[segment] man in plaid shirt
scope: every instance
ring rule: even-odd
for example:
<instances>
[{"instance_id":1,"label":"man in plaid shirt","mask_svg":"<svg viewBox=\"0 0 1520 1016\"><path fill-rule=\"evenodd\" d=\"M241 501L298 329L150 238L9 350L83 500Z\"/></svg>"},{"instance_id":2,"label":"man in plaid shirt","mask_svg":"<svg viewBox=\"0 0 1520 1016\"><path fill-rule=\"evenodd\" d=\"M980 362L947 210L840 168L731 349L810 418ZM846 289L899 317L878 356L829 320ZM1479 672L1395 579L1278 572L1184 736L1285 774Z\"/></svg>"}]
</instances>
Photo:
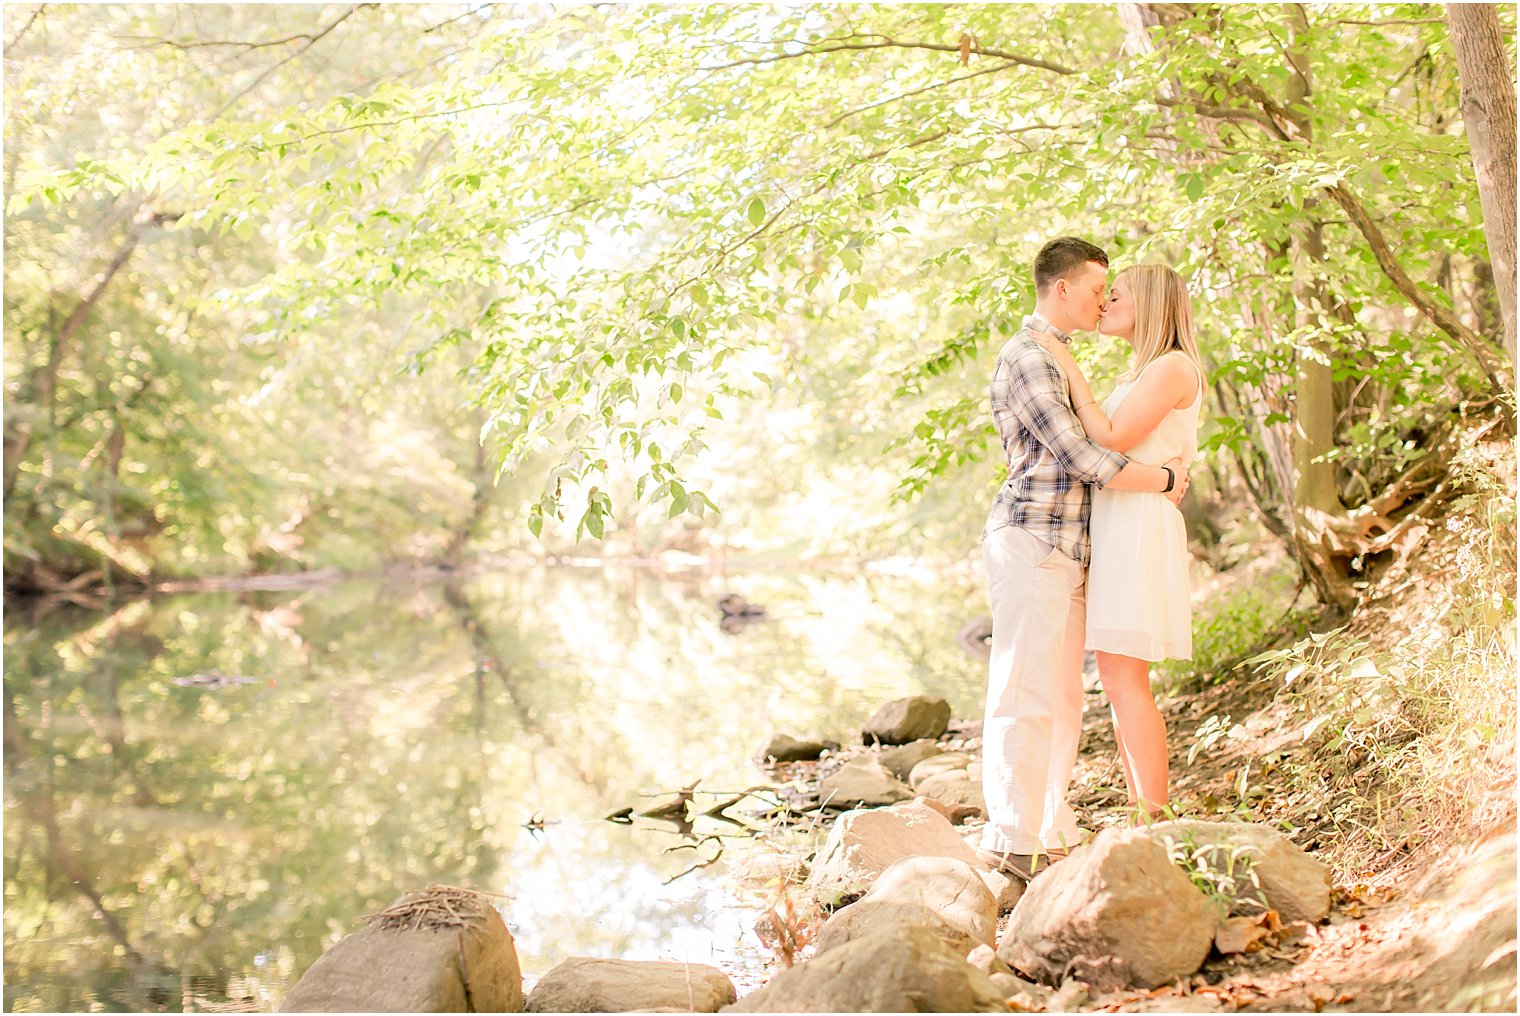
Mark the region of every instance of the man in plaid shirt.
<instances>
[{"instance_id":1,"label":"man in plaid shirt","mask_svg":"<svg viewBox=\"0 0 1520 1016\"><path fill-rule=\"evenodd\" d=\"M1067 343L1073 330L1095 330L1106 299L1108 257L1101 248L1073 236L1045 243L1035 258L1036 310L999 352L990 388L991 409L1008 460L1008 479L999 491L982 536L993 616L992 648L983 737L983 779L988 815L979 855L985 864L1027 880L1082 839L1066 796L1080 735L1091 485L1122 490L1163 492L1177 503L1189 482L1182 465L1153 466L1132 461L1089 440L1079 423L1064 374L1029 333L1042 330Z\"/></svg>"}]
</instances>

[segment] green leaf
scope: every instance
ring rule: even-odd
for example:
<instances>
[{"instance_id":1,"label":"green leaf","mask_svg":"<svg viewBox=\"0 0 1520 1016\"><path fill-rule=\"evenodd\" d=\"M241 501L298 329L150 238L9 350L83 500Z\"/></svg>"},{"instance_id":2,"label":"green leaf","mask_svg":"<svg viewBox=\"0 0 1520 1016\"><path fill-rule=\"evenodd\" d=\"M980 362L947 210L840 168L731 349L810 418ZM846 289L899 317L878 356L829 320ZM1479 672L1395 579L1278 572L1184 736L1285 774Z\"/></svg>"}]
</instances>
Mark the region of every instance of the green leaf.
<instances>
[{"instance_id":1,"label":"green leaf","mask_svg":"<svg viewBox=\"0 0 1520 1016\"><path fill-rule=\"evenodd\" d=\"M758 197L754 197L749 203L747 211L747 216L750 223L755 226L759 226L764 222L766 215L766 208L762 199Z\"/></svg>"}]
</instances>

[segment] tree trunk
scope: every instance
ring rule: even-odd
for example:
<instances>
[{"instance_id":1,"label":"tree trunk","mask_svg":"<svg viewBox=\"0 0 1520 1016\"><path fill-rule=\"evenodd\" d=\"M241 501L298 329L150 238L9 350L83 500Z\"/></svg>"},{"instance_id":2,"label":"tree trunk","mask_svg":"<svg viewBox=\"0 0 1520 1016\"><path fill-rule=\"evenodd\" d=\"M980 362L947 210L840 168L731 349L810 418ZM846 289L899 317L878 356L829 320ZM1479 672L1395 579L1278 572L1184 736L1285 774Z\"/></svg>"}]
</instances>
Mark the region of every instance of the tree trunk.
<instances>
[{"instance_id":1,"label":"tree trunk","mask_svg":"<svg viewBox=\"0 0 1520 1016\"><path fill-rule=\"evenodd\" d=\"M1516 246L1517 186L1516 93L1494 4L1455 3L1447 5L1447 16L1458 64L1461 93L1461 109L1470 143L1484 222L1484 229L1500 300L1503 323L1503 345L1513 363L1516 357Z\"/></svg>"},{"instance_id":2,"label":"tree trunk","mask_svg":"<svg viewBox=\"0 0 1520 1016\"><path fill-rule=\"evenodd\" d=\"M1326 457L1334 450L1336 411L1331 350L1319 336L1328 322L1330 299L1323 277L1325 256L1322 224L1315 206L1306 203L1304 217L1294 227L1291 256L1295 269L1292 289L1295 325L1310 337L1299 342L1295 365L1293 455L1295 478L1293 492L1294 541L1302 568L1323 603L1343 610L1352 606L1355 597L1342 563L1330 553L1324 535L1325 522L1342 514L1333 462ZM1305 143L1312 141L1307 105L1312 91L1308 58L1300 40L1307 26L1302 8L1291 4L1286 10L1290 43L1287 107L1302 131Z\"/></svg>"},{"instance_id":3,"label":"tree trunk","mask_svg":"<svg viewBox=\"0 0 1520 1016\"><path fill-rule=\"evenodd\" d=\"M1330 351L1321 339L1304 339L1297 354L1295 367L1293 456L1295 476L1293 495L1294 541L1300 564L1323 603L1345 610L1353 604L1355 595L1350 586L1344 564L1331 553L1323 537L1327 521L1345 514L1339 498L1334 462L1325 457L1335 449L1336 405ZM1298 327L1318 330L1325 325L1327 295L1320 274L1324 253L1321 223L1311 220L1299 224L1295 229L1294 260L1300 266L1293 287Z\"/></svg>"},{"instance_id":4,"label":"tree trunk","mask_svg":"<svg viewBox=\"0 0 1520 1016\"><path fill-rule=\"evenodd\" d=\"M472 490L471 504L466 516L456 527L447 545L439 557L440 561L449 568L458 568L462 563L465 550L473 538L488 509L493 485L489 469L489 461L483 440L478 440L475 449L474 467L471 474ZM481 428L477 427L474 433L481 434Z\"/></svg>"}]
</instances>

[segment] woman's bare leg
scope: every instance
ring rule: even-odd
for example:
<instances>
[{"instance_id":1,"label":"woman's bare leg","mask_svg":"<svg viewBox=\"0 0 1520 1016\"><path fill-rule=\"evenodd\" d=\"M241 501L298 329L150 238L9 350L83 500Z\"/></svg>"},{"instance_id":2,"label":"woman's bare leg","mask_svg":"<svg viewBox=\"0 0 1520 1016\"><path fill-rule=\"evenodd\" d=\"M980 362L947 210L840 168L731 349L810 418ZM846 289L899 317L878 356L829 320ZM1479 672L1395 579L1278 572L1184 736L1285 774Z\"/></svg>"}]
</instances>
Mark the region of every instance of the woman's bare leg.
<instances>
[{"instance_id":1,"label":"woman's bare leg","mask_svg":"<svg viewBox=\"0 0 1520 1016\"><path fill-rule=\"evenodd\" d=\"M1134 808L1137 804L1136 783L1128 750L1125 745L1122 730L1120 729L1118 715L1111 706L1111 716L1115 735L1117 751L1121 763L1127 791L1127 807Z\"/></svg>"},{"instance_id":2,"label":"woman's bare leg","mask_svg":"<svg viewBox=\"0 0 1520 1016\"><path fill-rule=\"evenodd\" d=\"M1121 750L1128 759L1127 776L1130 781L1130 789L1147 815L1154 815L1169 803L1169 769L1164 720L1156 706L1150 686L1149 663L1135 658L1098 651L1097 656L1101 683L1110 701L1120 735Z\"/></svg>"}]
</instances>

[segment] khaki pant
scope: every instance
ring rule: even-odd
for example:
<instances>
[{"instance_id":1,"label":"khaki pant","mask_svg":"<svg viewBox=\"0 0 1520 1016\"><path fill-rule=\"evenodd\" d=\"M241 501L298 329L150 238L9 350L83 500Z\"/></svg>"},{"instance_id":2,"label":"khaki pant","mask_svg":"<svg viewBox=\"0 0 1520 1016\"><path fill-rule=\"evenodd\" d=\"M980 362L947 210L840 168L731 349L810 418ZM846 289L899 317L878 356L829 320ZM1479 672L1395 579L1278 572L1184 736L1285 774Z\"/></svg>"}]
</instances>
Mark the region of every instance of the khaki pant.
<instances>
[{"instance_id":1,"label":"khaki pant","mask_svg":"<svg viewBox=\"0 0 1520 1016\"><path fill-rule=\"evenodd\" d=\"M1075 560L1019 527L1007 526L991 532L984 541L984 555L993 620L992 643L983 737L983 786L989 817L981 840L984 849L1028 854L1077 844L1082 838L1066 796L1078 749L1083 705L1082 669L1086 605L1086 570Z\"/></svg>"}]
</instances>

